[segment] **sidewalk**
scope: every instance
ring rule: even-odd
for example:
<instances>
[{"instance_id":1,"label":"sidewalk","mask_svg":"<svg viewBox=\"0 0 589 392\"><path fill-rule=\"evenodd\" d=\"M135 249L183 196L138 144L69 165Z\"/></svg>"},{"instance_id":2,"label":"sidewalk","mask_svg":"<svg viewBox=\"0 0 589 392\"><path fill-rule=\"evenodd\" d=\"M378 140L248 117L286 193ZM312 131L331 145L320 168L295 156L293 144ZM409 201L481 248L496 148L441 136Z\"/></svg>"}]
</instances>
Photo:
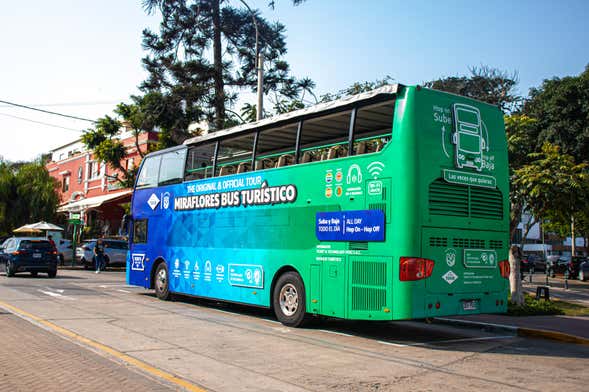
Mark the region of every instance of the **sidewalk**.
<instances>
[{"instance_id":1,"label":"sidewalk","mask_svg":"<svg viewBox=\"0 0 589 392\"><path fill-rule=\"evenodd\" d=\"M549 278L549 289L551 298L555 298L569 302L577 303L584 306L589 307L589 282L584 282L576 280L568 280L568 289L565 289L565 282L563 278L558 276L555 278ZM545 274L535 274L533 278L533 282L529 283L528 276L523 283L523 290L535 296L537 286L546 286Z\"/></svg>"},{"instance_id":2,"label":"sidewalk","mask_svg":"<svg viewBox=\"0 0 589 392\"><path fill-rule=\"evenodd\" d=\"M106 358L49 332L0 309L0 331L2 331L2 344L0 352L0 391L50 391L127 391L131 390L146 391L171 391L175 389L129 368L125 365Z\"/></svg>"}]
</instances>

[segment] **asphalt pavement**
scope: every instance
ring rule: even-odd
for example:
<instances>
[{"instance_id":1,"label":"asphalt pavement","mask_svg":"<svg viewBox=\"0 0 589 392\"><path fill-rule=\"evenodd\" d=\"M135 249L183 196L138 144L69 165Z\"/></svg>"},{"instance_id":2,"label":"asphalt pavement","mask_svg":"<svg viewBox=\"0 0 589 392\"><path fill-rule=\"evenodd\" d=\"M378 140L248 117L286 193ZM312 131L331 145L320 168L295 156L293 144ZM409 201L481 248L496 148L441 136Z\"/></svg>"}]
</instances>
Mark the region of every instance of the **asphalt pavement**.
<instances>
[{"instance_id":1,"label":"asphalt pavement","mask_svg":"<svg viewBox=\"0 0 589 392\"><path fill-rule=\"evenodd\" d=\"M11 279L0 274L0 307L10 322L0 325L0 331L10 331L15 337L10 349L0 347L0 356L5 362L22 364L6 373L2 383L9 390L52 390L51 373L63 380L75 380L76 390L165 390L170 387L195 391L374 391L435 390L470 391L475 390L584 391L589 383L586 367L589 351L587 346L519 336L512 331L474 328L415 321L393 322L371 322L330 319L320 319L307 328L295 329L278 324L270 310L186 297L170 302L159 301L151 291L125 285L123 271L108 271L99 275L81 270L60 270L56 280L40 276L34 279L26 273ZM44 358L63 358L54 362L73 373L53 373ZM18 362L20 356L27 358L31 366ZM56 383L55 390L69 390L61 384ZM38 347L36 340L45 340L43 348ZM84 375L84 368L99 369ZM104 388L94 387L103 380ZM72 363L64 361L72 356Z\"/></svg>"}]
</instances>

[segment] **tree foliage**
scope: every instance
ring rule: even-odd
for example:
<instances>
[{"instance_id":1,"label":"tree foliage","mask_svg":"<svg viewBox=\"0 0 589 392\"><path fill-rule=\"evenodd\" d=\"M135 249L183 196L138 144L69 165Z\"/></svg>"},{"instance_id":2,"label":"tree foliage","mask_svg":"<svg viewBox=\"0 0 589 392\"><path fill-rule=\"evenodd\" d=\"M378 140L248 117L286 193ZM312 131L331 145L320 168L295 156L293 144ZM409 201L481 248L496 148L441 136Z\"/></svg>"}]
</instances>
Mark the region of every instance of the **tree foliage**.
<instances>
[{"instance_id":1,"label":"tree foliage","mask_svg":"<svg viewBox=\"0 0 589 392\"><path fill-rule=\"evenodd\" d=\"M29 163L11 164L0 160L0 235L11 234L12 230L22 225L43 220L50 221L54 219L59 202L59 196L57 192L58 183L47 171L42 161Z\"/></svg>"},{"instance_id":2,"label":"tree foliage","mask_svg":"<svg viewBox=\"0 0 589 392\"><path fill-rule=\"evenodd\" d=\"M588 165L586 163L576 164L572 155L561 153L561 147L545 142L540 152L528 154L531 161L514 171L514 185L525 201L527 210L532 214L538 217L548 217L551 222L565 224L576 214L583 209L589 194L589 176L587 172Z\"/></svg>"},{"instance_id":3,"label":"tree foliage","mask_svg":"<svg viewBox=\"0 0 589 392\"><path fill-rule=\"evenodd\" d=\"M518 76L516 72L510 74L504 71L484 65L479 67L469 67L470 76L457 76L447 77L424 83L425 87L453 93L496 105L505 113L509 113L517 111L521 105L522 99L516 92L516 87L518 83Z\"/></svg>"},{"instance_id":4,"label":"tree foliage","mask_svg":"<svg viewBox=\"0 0 589 392\"><path fill-rule=\"evenodd\" d=\"M585 162L589 160L589 64L580 75L545 80L540 87L531 89L530 98L524 105L524 113L536 119L536 126L534 130L534 137L540 147L545 141L560 146L562 152L574 156L576 162Z\"/></svg>"},{"instance_id":5,"label":"tree foliage","mask_svg":"<svg viewBox=\"0 0 589 392\"><path fill-rule=\"evenodd\" d=\"M244 89L254 90L257 82L255 45L257 24L259 44L265 58L264 93L277 92L291 99L295 97L297 80L290 75L289 64L282 58L286 52L285 26L280 23L271 23L262 17L260 11L236 6L226 0L143 0L144 8L149 13L159 12L163 16L158 33L146 29L143 33L143 46L149 53L142 61L149 75L140 87L146 93L157 92L167 99L183 101L184 117L188 123L206 120L216 129L223 129L230 117L225 110L236 102L238 92ZM301 0L292 2L300 5ZM273 7L274 2L268 4Z\"/></svg>"}]
</instances>

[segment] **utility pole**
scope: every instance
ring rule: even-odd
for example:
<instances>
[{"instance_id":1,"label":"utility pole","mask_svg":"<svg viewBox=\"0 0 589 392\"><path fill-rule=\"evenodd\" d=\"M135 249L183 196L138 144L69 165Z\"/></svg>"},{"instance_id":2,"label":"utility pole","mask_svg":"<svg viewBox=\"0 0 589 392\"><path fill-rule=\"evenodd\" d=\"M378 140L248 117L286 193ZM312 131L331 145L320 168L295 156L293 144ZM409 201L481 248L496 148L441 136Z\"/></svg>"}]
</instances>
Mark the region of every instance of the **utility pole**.
<instances>
[{"instance_id":1,"label":"utility pole","mask_svg":"<svg viewBox=\"0 0 589 392\"><path fill-rule=\"evenodd\" d=\"M259 32L257 20L254 13L248 4L243 0L239 0L248 10L251 14L255 29L255 62L257 73L258 78L257 85L257 99L256 118L257 122L263 118L263 55L260 51L259 44Z\"/></svg>"}]
</instances>

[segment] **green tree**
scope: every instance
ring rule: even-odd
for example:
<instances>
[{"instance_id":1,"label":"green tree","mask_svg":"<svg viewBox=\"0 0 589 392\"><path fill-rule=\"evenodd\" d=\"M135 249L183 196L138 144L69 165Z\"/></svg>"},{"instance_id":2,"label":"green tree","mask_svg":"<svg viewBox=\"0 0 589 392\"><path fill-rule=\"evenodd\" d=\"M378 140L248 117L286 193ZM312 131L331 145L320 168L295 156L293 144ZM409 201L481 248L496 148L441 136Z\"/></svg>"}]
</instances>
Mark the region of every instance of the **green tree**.
<instances>
[{"instance_id":1,"label":"green tree","mask_svg":"<svg viewBox=\"0 0 589 392\"><path fill-rule=\"evenodd\" d=\"M0 160L0 235L11 234L12 230L25 224L42 220L49 221L54 219L59 200L57 191L58 183L47 171L42 161L26 163L11 164Z\"/></svg>"},{"instance_id":2,"label":"green tree","mask_svg":"<svg viewBox=\"0 0 589 392\"><path fill-rule=\"evenodd\" d=\"M530 162L530 156L535 150L535 142L532 135L536 125L536 120L524 114L513 114L504 116L509 157L510 185L510 238L513 238L518 225L521 219L523 209L526 203L525 196L518 187L516 171ZM522 234L525 239L527 232Z\"/></svg>"},{"instance_id":3,"label":"green tree","mask_svg":"<svg viewBox=\"0 0 589 392\"><path fill-rule=\"evenodd\" d=\"M572 155L577 162L587 162L589 158L589 64L580 75L545 80L539 88L530 89L530 98L524 105L524 112L537 120L534 134L537 145L541 146L545 141L560 146L563 153Z\"/></svg>"},{"instance_id":4,"label":"green tree","mask_svg":"<svg viewBox=\"0 0 589 392\"><path fill-rule=\"evenodd\" d=\"M235 7L226 0L143 0L145 11L151 14L157 11L162 15L159 34L147 29L143 31L143 46L150 53L142 60L149 75L140 87L145 92L158 92L168 99L180 101L184 103L184 115L188 123L206 119L217 129L224 128L228 118L226 108L237 100L237 92L243 89L255 89L257 79L255 50L256 26L259 32L259 47L263 49L266 62L264 92L278 91L289 96L296 79L290 76L288 63L281 58L286 53L285 26L279 23L270 23L263 18L258 10ZM292 3L296 6L303 1L299 0ZM274 2L270 0L269 5L273 6Z\"/></svg>"},{"instance_id":5,"label":"green tree","mask_svg":"<svg viewBox=\"0 0 589 392\"><path fill-rule=\"evenodd\" d=\"M424 83L425 87L453 93L496 105L505 113L510 113L515 112L520 108L522 101L522 97L517 94L516 89L518 82L518 76L516 72L510 74L501 70L487 66L469 67L470 76L457 76L447 77Z\"/></svg>"},{"instance_id":6,"label":"green tree","mask_svg":"<svg viewBox=\"0 0 589 392\"><path fill-rule=\"evenodd\" d=\"M526 208L533 216L549 218L553 225L571 223L571 236L575 239L574 217L584 210L585 203L589 195L589 176L587 172L588 164L584 163L576 164L573 156L561 153L561 147L545 142L540 151L529 154L531 162L514 171L514 185L525 201Z\"/></svg>"}]
</instances>

